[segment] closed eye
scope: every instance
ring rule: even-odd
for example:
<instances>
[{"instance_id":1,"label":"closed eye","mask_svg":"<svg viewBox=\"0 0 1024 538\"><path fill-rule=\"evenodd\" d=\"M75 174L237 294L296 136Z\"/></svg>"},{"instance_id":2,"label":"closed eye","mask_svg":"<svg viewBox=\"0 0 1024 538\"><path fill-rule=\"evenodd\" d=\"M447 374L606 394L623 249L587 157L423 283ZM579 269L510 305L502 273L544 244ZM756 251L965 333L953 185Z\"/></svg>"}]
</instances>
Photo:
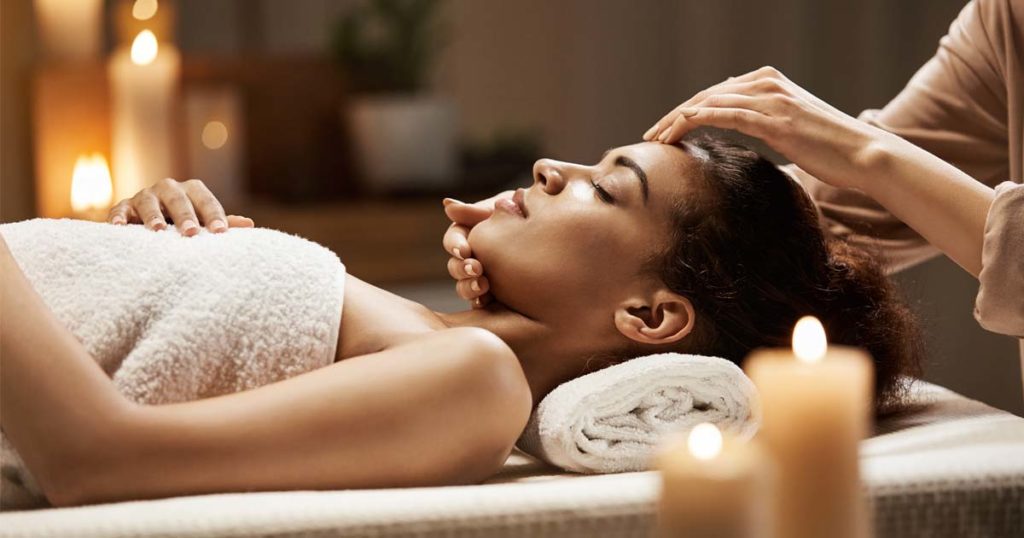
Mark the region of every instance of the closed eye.
<instances>
[{"instance_id":1,"label":"closed eye","mask_svg":"<svg viewBox=\"0 0 1024 538\"><path fill-rule=\"evenodd\" d=\"M601 200L605 202L610 204L614 204L615 202L614 198L602 187L597 183L592 180L590 182L596 191Z\"/></svg>"}]
</instances>

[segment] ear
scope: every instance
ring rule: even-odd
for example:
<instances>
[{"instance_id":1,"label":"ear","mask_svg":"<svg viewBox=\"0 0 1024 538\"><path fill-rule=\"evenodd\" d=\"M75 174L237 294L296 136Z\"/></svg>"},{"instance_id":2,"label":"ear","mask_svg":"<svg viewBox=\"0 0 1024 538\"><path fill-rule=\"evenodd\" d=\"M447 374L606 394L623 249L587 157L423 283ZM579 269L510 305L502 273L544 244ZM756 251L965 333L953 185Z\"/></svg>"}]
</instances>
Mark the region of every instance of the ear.
<instances>
[{"instance_id":1,"label":"ear","mask_svg":"<svg viewBox=\"0 0 1024 538\"><path fill-rule=\"evenodd\" d=\"M620 332L634 341L650 344L666 344L679 341L692 331L695 321L695 311L689 299L664 288L660 288L648 296L632 298L622 303L616 310L614 316L615 325Z\"/></svg>"}]
</instances>

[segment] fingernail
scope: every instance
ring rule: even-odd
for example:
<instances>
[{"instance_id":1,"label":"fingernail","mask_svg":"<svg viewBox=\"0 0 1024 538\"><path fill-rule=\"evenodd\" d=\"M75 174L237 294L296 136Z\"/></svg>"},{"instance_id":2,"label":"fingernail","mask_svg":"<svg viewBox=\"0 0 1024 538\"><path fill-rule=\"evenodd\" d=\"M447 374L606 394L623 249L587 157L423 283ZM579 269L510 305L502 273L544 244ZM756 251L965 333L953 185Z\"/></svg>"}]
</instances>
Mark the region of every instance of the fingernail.
<instances>
[{"instance_id":1,"label":"fingernail","mask_svg":"<svg viewBox=\"0 0 1024 538\"><path fill-rule=\"evenodd\" d=\"M151 227L156 230L162 230L166 227L166 223L162 221L156 219L160 218L158 216L151 221Z\"/></svg>"},{"instance_id":2,"label":"fingernail","mask_svg":"<svg viewBox=\"0 0 1024 538\"><path fill-rule=\"evenodd\" d=\"M216 232L222 232L226 227L225 223L219 219L214 219L210 224L211 229Z\"/></svg>"},{"instance_id":3,"label":"fingernail","mask_svg":"<svg viewBox=\"0 0 1024 538\"><path fill-rule=\"evenodd\" d=\"M190 219L186 219L182 224L182 227L185 232L189 231L194 228L196 228L196 223Z\"/></svg>"},{"instance_id":4,"label":"fingernail","mask_svg":"<svg viewBox=\"0 0 1024 538\"><path fill-rule=\"evenodd\" d=\"M478 276L473 267L472 264L467 263L466 265L465 263L465 269L467 273L471 276Z\"/></svg>"},{"instance_id":5,"label":"fingernail","mask_svg":"<svg viewBox=\"0 0 1024 538\"><path fill-rule=\"evenodd\" d=\"M465 205L465 203L457 199L451 198L444 198L443 202L445 206L449 205L453 203L457 203Z\"/></svg>"},{"instance_id":6,"label":"fingernail","mask_svg":"<svg viewBox=\"0 0 1024 538\"><path fill-rule=\"evenodd\" d=\"M474 308L478 308L482 307L482 302L480 298L479 297L474 299L473 299L472 303Z\"/></svg>"},{"instance_id":7,"label":"fingernail","mask_svg":"<svg viewBox=\"0 0 1024 538\"><path fill-rule=\"evenodd\" d=\"M452 249L454 254L458 259L463 260L464 259L458 247L456 247Z\"/></svg>"},{"instance_id":8,"label":"fingernail","mask_svg":"<svg viewBox=\"0 0 1024 538\"><path fill-rule=\"evenodd\" d=\"M657 129L658 125L656 124L651 127L644 133L643 138L645 140L649 140L652 135L654 134Z\"/></svg>"},{"instance_id":9,"label":"fingernail","mask_svg":"<svg viewBox=\"0 0 1024 538\"><path fill-rule=\"evenodd\" d=\"M480 286L477 280L473 280L470 285L471 289L474 291L480 291Z\"/></svg>"},{"instance_id":10,"label":"fingernail","mask_svg":"<svg viewBox=\"0 0 1024 538\"><path fill-rule=\"evenodd\" d=\"M690 117L696 115L698 111L696 108L684 108L680 110L680 112L684 117Z\"/></svg>"},{"instance_id":11,"label":"fingernail","mask_svg":"<svg viewBox=\"0 0 1024 538\"><path fill-rule=\"evenodd\" d=\"M120 216L116 216L112 219L113 224L124 224L124 219Z\"/></svg>"}]
</instances>

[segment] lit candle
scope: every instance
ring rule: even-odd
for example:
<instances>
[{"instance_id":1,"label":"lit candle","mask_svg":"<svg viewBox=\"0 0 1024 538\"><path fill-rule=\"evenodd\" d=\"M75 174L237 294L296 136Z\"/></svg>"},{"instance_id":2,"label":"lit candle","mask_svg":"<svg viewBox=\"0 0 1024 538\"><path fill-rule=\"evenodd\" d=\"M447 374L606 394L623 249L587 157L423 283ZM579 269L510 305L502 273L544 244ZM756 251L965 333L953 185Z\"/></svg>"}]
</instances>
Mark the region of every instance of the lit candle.
<instances>
[{"instance_id":1,"label":"lit candle","mask_svg":"<svg viewBox=\"0 0 1024 538\"><path fill-rule=\"evenodd\" d=\"M61 61L68 60L80 61L98 58L100 50L102 0L35 0L34 5L45 49L51 58Z\"/></svg>"},{"instance_id":2,"label":"lit candle","mask_svg":"<svg viewBox=\"0 0 1024 538\"><path fill-rule=\"evenodd\" d=\"M828 345L823 328L816 318L806 316L797 323L793 336L793 349L774 349L756 350L746 360L744 369L758 389L763 408L762 424L758 436L778 466L779 478L774 503L777 536L789 538L814 537L863 538L871 533L860 485L858 451L859 443L867 434L871 410L873 367L867 352L859 348Z\"/></svg>"},{"instance_id":3,"label":"lit candle","mask_svg":"<svg viewBox=\"0 0 1024 538\"><path fill-rule=\"evenodd\" d=\"M123 47L113 54L108 65L112 100L112 152L116 199L123 199L163 178L173 176L173 158L174 142L172 116L175 110L180 69L180 55L170 44L159 44L151 32L144 30L137 35L130 48Z\"/></svg>"},{"instance_id":4,"label":"lit candle","mask_svg":"<svg viewBox=\"0 0 1024 538\"><path fill-rule=\"evenodd\" d=\"M757 441L741 441L731 436L725 436L711 423L703 423L693 428L689 435L671 434L657 449L654 458L655 467L661 472L661 491L658 504L655 536L660 538L693 537L743 538L772 536L771 503L775 469Z\"/></svg>"},{"instance_id":5,"label":"lit candle","mask_svg":"<svg viewBox=\"0 0 1024 538\"><path fill-rule=\"evenodd\" d=\"M100 153L94 153L90 155L82 155L76 161L73 173L70 196L73 215L79 219L98 221L104 221L112 200L112 182L108 165L106 160Z\"/></svg>"}]
</instances>

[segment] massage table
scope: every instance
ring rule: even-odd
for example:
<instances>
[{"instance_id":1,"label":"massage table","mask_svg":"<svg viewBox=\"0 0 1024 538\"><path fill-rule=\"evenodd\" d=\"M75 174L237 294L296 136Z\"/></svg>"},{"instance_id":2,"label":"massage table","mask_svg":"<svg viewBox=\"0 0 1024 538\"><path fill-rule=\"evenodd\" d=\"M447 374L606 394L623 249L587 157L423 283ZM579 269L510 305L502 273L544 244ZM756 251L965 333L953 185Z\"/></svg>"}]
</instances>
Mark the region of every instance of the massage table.
<instances>
[{"instance_id":1,"label":"massage table","mask_svg":"<svg viewBox=\"0 0 1024 538\"><path fill-rule=\"evenodd\" d=\"M78 507L0 513L0 536L113 538L118 537L400 537L648 537L653 528L660 476L653 471L600 475L577 475L548 466L517 450L512 453L501 471L480 485L366 490L267 492L203 495ZM1024 419L932 384L918 381L912 395L919 408L903 416L882 421L861 447L861 465L865 496L872 510L875 537L1024 537Z\"/></svg>"}]
</instances>

